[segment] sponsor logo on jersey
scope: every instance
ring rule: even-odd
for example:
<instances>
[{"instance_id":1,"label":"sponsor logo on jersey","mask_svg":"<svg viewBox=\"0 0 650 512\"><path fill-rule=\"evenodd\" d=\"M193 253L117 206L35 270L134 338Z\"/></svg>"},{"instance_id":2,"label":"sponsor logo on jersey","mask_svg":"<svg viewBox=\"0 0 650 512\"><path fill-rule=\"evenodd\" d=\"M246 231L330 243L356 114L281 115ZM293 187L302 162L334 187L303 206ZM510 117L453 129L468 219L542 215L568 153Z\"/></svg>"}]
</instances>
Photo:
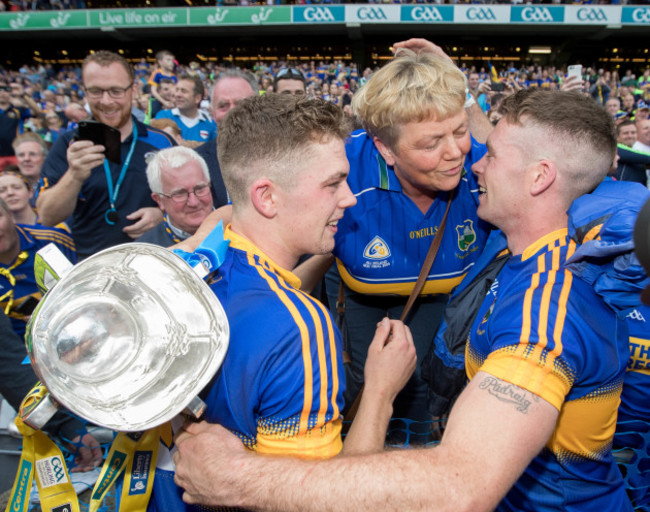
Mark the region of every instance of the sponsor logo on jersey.
<instances>
[{"instance_id":1,"label":"sponsor logo on jersey","mask_svg":"<svg viewBox=\"0 0 650 512\"><path fill-rule=\"evenodd\" d=\"M387 243L379 236L375 236L366 246L363 253L364 258L372 260L385 260L391 256L391 252L389 247Z\"/></svg>"},{"instance_id":2,"label":"sponsor logo on jersey","mask_svg":"<svg viewBox=\"0 0 650 512\"><path fill-rule=\"evenodd\" d=\"M626 318L629 318L633 320L644 322L646 321L644 317L641 312L637 309L635 309L630 313L628 314Z\"/></svg>"},{"instance_id":3,"label":"sponsor logo on jersey","mask_svg":"<svg viewBox=\"0 0 650 512\"><path fill-rule=\"evenodd\" d=\"M461 251L466 252L475 242L477 237L473 227L473 221L467 218L461 225L457 225L455 228L458 236L458 246Z\"/></svg>"}]
</instances>

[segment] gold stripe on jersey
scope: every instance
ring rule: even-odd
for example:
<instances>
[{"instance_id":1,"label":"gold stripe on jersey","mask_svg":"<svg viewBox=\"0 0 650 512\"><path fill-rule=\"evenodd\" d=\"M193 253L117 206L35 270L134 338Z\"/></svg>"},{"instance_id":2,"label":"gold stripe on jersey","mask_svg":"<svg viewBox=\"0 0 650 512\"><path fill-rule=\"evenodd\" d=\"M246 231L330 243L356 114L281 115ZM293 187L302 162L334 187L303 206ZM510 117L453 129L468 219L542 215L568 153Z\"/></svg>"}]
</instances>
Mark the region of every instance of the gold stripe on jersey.
<instances>
[{"instance_id":1,"label":"gold stripe on jersey","mask_svg":"<svg viewBox=\"0 0 650 512\"><path fill-rule=\"evenodd\" d=\"M24 236L38 240L47 240L58 243L67 247L72 250L75 250L74 242L70 236L55 230L47 229L34 229L24 226L16 226L17 229L21 230Z\"/></svg>"},{"instance_id":2,"label":"gold stripe on jersey","mask_svg":"<svg viewBox=\"0 0 650 512\"><path fill-rule=\"evenodd\" d=\"M309 429L308 421L313 399L313 380L306 377L312 375L313 369L311 357L311 351L309 335L309 331L300 313L284 291L280 289L275 281L268 273L268 269L256 262L254 255L248 251L247 256L249 265L257 270L259 274L268 284L270 289L275 292L278 298L285 306L291 315L299 330L302 344L302 350L303 366L305 375L304 388L304 399L303 408L300 419L298 434L304 433Z\"/></svg>"},{"instance_id":3,"label":"gold stripe on jersey","mask_svg":"<svg viewBox=\"0 0 650 512\"><path fill-rule=\"evenodd\" d=\"M414 288L417 277L416 275L412 281L402 282L393 282L369 283L358 280L351 275L337 258L337 266L340 276L348 287L355 292L368 295L392 295L409 296ZM425 282L420 295L430 295L449 294L462 280L467 273L464 273L457 277L441 279L432 279Z\"/></svg>"}]
</instances>

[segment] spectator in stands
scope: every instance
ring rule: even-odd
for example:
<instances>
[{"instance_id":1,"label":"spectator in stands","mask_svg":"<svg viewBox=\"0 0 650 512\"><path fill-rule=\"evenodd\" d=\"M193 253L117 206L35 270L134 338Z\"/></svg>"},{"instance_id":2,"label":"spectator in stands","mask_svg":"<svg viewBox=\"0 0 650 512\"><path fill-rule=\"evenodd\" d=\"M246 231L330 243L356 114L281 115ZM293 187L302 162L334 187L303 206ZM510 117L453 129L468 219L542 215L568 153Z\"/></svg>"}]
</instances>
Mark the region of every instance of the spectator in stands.
<instances>
[{"instance_id":1,"label":"spectator in stands","mask_svg":"<svg viewBox=\"0 0 650 512\"><path fill-rule=\"evenodd\" d=\"M0 199L4 200L12 214L14 220L16 224L33 225L37 223L37 215L30 202L33 196L33 192L26 178L18 172L9 170L10 165L4 171L0 171Z\"/></svg>"},{"instance_id":2,"label":"spectator in stands","mask_svg":"<svg viewBox=\"0 0 650 512\"><path fill-rule=\"evenodd\" d=\"M636 125L633 121L625 120L620 123L616 126L617 136L617 142L625 145L629 147L632 147L637 138L637 129Z\"/></svg>"},{"instance_id":3,"label":"spectator in stands","mask_svg":"<svg viewBox=\"0 0 650 512\"><path fill-rule=\"evenodd\" d=\"M257 82L252 73L235 68L231 68L221 73L213 86L211 97L211 114L218 126L228 112L244 99L258 94ZM228 195L222 176L217 156L217 148L216 141L210 141L197 148L197 152L205 161L208 167L212 186L212 194L215 207L219 208L229 202Z\"/></svg>"},{"instance_id":4,"label":"spectator in stands","mask_svg":"<svg viewBox=\"0 0 650 512\"><path fill-rule=\"evenodd\" d=\"M632 148L636 150L645 152L650 154L650 119L639 120L637 115L636 124L636 132L637 130L636 140L632 146Z\"/></svg>"},{"instance_id":5,"label":"spectator in stands","mask_svg":"<svg viewBox=\"0 0 650 512\"><path fill-rule=\"evenodd\" d=\"M621 110L627 114L631 120L634 118L634 114L636 107L636 99L632 93L629 92L622 96L622 103Z\"/></svg>"},{"instance_id":6,"label":"spectator in stands","mask_svg":"<svg viewBox=\"0 0 650 512\"><path fill-rule=\"evenodd\" d=\"M163 222L144 234L138 241L150 243L167 247L180 242L194 234L205 218L213 209L210 178L206 162L193 150L187 147L177 146L157 152L147 165L147 178L152 195L164 215Z\"/></svg>"},{"instance_id":7,"label":"spectator in stands","mask_svg":"<svg viewBox=\"0 0 650 512\"><path fill-rule=\"evenodd\" d=\"M213 118L218 125L229 110L233 108L242 100L258 93L258 88L256 79L250 72L241 70L237 68L232 68L220 73L214 84L211 97L211 113Z\"/></svg>"},{"instance_id":8,"label":"spectator in stands","mask_svg":"<svg viewBox=\"0 0 650 512\"><path fill-rule=\"evenodd\" d=\"M49 228L39 225L16 225L9 207L4 200L0 200L0 306L10 318L15 332L21 339L25 336L26 324L41 295L37 287L34 272L34 258L37 251L50 243L54 243L72 263L76 262L75 250L73 241L69 234L62 230L55 228Z\"/></svg>"},{"instance_id":9,"label":"spectator in stands","mask_svg":"<svg viewBox=\"0 0 650 512\"><path fill-rule=\"evenodd\" d=\"M3 170L6 165L11 164L18 164L12 146L13 141L23 130L23 122L32 116L28 109L21 107L14 107L11 101L11 93L12 89L8 82L0 81L0 170Z\"/></svg>"},{"instance_id":10,"label":"spectator in stands","mask_svg":"<svg viewBox=\"0 0 650 512\"><path fill-rule=\"evenodd\" d=\"M134 76L132 68L124 58L111 52L99 51L89 55L82 64L83 87L94 119L119 130L121 138L121 164L110 162L104 156L105 147L86 140L72 141L77 132L66 132L56 141L44 163L37 206L41 223L48 226L60 223L71 217L71 228L79 257L84 258L100 250L137 238L162 220L162 215L151 197L146 178L146 155L176 144L167 134L138 122L131 115Z\"/></svg>"},{"instance_id":11,"label":"spectator in stands","mask_svg":"<svg viewBox=\"0 0 650 512\"><path fill-rule=\"evenodd\" d=\"M61 117L55 112L47 112L45 115L45 121L47 128L47 132L44 136L44 140L49 143L52 144L57 140L60 135L67 130L63 127L63 121Z\"/></svg>"},{"instance_id":12,"label":"spectator in stands","mask_svg":"<svg viewBox=\"0 0 650 512\"><path fill-rule=\"evenodd\" d=\"M605 103L605 108L608 113L614 118L616 117L619 112L621 108L621 103L619 98L610 96Z\"/></svg>"},{"instance_id":13,"label":"spectator in stands","mask_svg":"<svg viewBox=\"0 0 650 512\"><path fill-rule=\"evenodd\" d=\"M71 102L65 107L64 114L68 122L66 128L68 130L72 130L77 128L79 122L81 121L90 119L90 113L79 103Z\"/></svg>"},{"instance_id":14,"label":"spectator in stands","mask_svg":"<svg viewBox=\"0 0 650 512\"><path fill-rule=\"evenodd\" d=\"M158 87L158 95L164 99L167 105L174 105L173 98L174 98L175 82L167 77L160 80ZM146 113L145 122L155 118L158 113L165 108L161 102L152 94L149 98L148 103L148 107Z\"/></svg>"},{"instance_id":15,"label":"spectator in stands","mask_svg":"<svg viewBox=\"0 0 650 512\"><path fill-rule=\"evenodd\" d=\"M163 109L171 109L175 106L172 100L165 99L160 93L158 89L162 80L169 80L175 84L177 82L177 78L174 72L175 64L175 59L173 54L165 49L157 52L155 56L158 67L155 71L153 71L149 79L149 84L152 96L161 103Z\"/></svg>"},{"instance_id":16,"label":"spectator in stands","mask_svg":"<svg viewBox=\"0 0 650 512\"><path fill-rule=\"evenodd\" d=\"M287 67L279 70L276 75L274 80L273 89L274 92L281 94L304 95L306 91L305 78L302 72L296 68L292 67Z\"/></svg>"},{"instance_id":17,"label":"spectator in stands","mask_svg":"<svg viewBox=\"0 0 650 512\"><path fill-rule=\"evenodd\" d=\"M30 185L30 189L35 193L39 184L43 164L48 152L48 148L43 138L36 134L28 132L15 138L12 144L14 150L17 158L19 171L28 181Z\"/></svg>"},{"instance_id":18,"label":"spectator in stands","mask_svg":"<svg viewBox=\"0 0 650 512\"><path fill-rule=\"evenodd\" d=\"M174 120L181 130L181 135L188 147L197 147L207 141L213 140L216 136L216 123L205 110L198 109L204 94L204 86L199 76L181 75L176 83L173 100L176 107L170 110L160 110L156 116L156 120L166 118Z\"/></svg>"},{"instance_id":19,"label":"spectator in stands","mask_svg":"<svg viewBox=\"0 0 650 512\"><path fill-rule=\"evenodd\" d=\"M637 130L636 125L633 121L626 120L617 125L617 153L619 157L616 173L616 178L620 180L637 182L645 186L647 185L647 173L646 169L650 164L650 154L632 149L637 137Z\"/></svg>"}]
</instances>

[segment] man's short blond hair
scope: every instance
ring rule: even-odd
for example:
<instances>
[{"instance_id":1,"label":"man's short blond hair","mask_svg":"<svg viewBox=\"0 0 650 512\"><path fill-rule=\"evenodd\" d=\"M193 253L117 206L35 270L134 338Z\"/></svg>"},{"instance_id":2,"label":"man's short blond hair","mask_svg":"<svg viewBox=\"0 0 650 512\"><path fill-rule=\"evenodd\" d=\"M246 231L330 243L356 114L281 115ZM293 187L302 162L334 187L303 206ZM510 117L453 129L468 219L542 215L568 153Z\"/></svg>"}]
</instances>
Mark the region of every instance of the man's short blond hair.
<instances>
[{"instance_id":1,"label":"man's short blond hair","mask_svg":"<svg viewBox=\"0 0 650 512\"><path fill-rule=\"evenodd\" d=\"M290 189L296 181L296 171L308 156L311 146L338 139L344 141L350 131L350 125L341 108L322 100L278 94L263 94L243 99L239 104L227 113L219 127L217 139L217 152L223 178L235 211L245 206L248 201L248 189L255 180L261 177L269 178L286 190Z\"/></svg>"},{"instance_id":2,"label":"man's short blond hair","mask_svg":"<svg viewBox=\"0 0 650 512\"><path fill-rule=\"evenodd\" d=\"M400 126L412 122L420 122L433 118L442 120L462 111L466 97L466 80L462 72L449 60L427 53L418 54L408 51L402 51L398 56L374 74L352 99L352 108L369 134L375 136L395 151Z\"/></svg>"}]
</instances>

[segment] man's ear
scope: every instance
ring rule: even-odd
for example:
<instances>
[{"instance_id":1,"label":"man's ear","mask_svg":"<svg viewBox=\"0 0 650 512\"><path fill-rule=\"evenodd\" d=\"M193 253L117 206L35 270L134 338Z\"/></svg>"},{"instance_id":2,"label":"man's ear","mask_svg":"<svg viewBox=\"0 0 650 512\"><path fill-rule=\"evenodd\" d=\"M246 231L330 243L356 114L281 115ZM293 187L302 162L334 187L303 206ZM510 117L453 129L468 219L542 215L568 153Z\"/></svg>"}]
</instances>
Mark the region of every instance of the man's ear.
<instances>
[{"instance_id":1,"label":"man's ear","mask_svg":"<svg viewBox=\"0 0 650 512\"><path fill-rule=\"evenodd\" d=\"M376 147L386 162L389 166L393 166L396 160L393 151L383 142L379 138L375 136L373 137L373 141Z\"/></svg>"},{"instance_id":2,"label":"man's ear","mask_svg":"<svg viewBox=\"0 0 650 512\"><path fill-rule=\"evenodd\" d=\"M548 159L542 159L534 164L534 168L532 172L532 182L530 188L530 192L532 196L536 196L547 190L555 181L557 177L557 169L555 163Z\"/></svg>"},{"instance_id":3,"label":"man's ear","mask_svg":"<svg viewBox=\"0 0 650 512\"><path fill-rule=\"evenodd\" d=\"M259 178L252 183L249 189L249 195L253 206L258 213L267 218L273 218L277 213L277 187L269 178Z\"/></svg>"},{"instance_id":4,"label":"man's ear","mask_svg":"<svg viewBox=\"0 0 650 512\"><path fill-rule=\"evenodd\" d=\"M156 203L162 212L165 213L165 209L162 202L161 197L160 195L156 193L152 193L151 196L152 198Z\"/></svg>"}]
</instances>

